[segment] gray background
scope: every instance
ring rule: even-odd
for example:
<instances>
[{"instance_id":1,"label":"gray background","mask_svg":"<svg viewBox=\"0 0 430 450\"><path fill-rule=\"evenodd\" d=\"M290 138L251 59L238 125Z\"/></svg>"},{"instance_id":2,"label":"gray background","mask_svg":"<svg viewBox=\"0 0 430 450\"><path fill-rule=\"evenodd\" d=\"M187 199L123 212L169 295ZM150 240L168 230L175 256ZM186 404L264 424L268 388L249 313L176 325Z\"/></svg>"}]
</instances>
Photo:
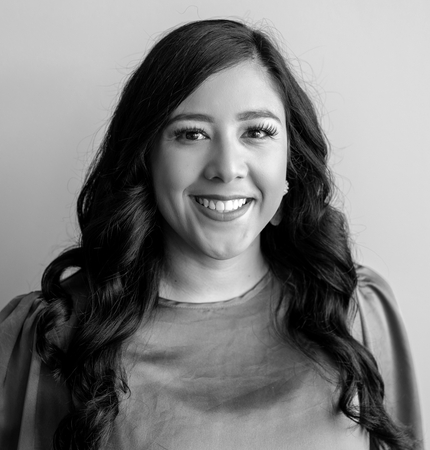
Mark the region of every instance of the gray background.
<instances>
[{"instance_id":1,"label":"gray background","mask_svg":"<svg viewBox=\"0 0 430 450\"><path fill-rule=\"evenodd\" d=\"M2 0L0 7L0 158L1 306L16 294L38 289L42 270L58 252L73 243L76 232L74 204L85 170L103 133L104 127L125 77L138 62L145 51L166 29L190 20L222 17L241 18L279 31L294 65L317 104L327 134L332 144L332 161L343 196L338 198L349 218L359 261L374 268L387 278L395 291L407 326L414 355L426 418L427 441L430 433L430 359L428 347L430 343L429 261L430 125L430 2L423 0L254 0L241 1L125 0L60 1L56 0Z\"/></svg>"}]
</instances>

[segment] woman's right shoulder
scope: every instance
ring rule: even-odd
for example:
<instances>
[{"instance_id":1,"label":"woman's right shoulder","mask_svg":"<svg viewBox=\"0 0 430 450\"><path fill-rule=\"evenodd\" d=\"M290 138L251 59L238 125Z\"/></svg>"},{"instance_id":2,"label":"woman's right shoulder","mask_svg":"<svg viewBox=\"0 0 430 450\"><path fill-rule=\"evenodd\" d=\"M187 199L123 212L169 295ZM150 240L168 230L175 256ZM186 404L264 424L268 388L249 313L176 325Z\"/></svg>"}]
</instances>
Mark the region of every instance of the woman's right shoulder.
<instances>
[{"instance_id":1,"label":"woman's right shoulder","mask_svg":"<svg viewBox=\"0 0 430 450\"><path fill-rule=\"evenodd\" d=\"M20 295L12 299L0 312L0 361L4 361L5 356L5 352L11 352L17 341L24 339L32 343L37 321L41 312L46 308L48 304L45 300L41 291L34 291L27 294ZM76 273L63 281L63 287L72 299L73 305L73 312L71 318L63 329L57 332L59 344L69 337L71 329L75 323L77 314L84 306L88 291L87 284L81 273Z\"/></svg>"},{"instance_id":2,"label":"woman's right shoulder","mask_svg":"<svg viewBox=\"0 0 430 450\"><path fill-rule=\"evenodd\" d=\"M0 312L0 357L2 362L7 358L7 354L11 353L18 339L24 337L28 337L33 334L39 313L44 307L43 297L40 291L36 291L26 294L17 296L10 301Z\"/></svg>"},{"instance_id":3,"label":"woman's right shoulder","mask_svg":"<svg viewBox=\"0 0 430 450\"><path fill-rule=\"evenodd\" d=\"M0 324L10 323L13 321L17 321L23 320L29 316L33 316L42 306L42 295L40 291L35 291L27 294L19 295L15 297L7 303L5 307L0 311Z\"/></svg>"},{"instance_id":4,"label":"woman's right shoulder","mask_svg":"<svg viewBox=\"0 0 430 450\"><path fill-rule=\"evenodd\" d=\"M0 449L33 448L48 448L59 422L69 411L71 400L69 392L64 382L54 379L53 374L40 358L35 348L36 327L42 314L48 311L49 305L39 290L28 294L18 296L11 300L0 312L0 411L7 412L0 415ZM76 277L65 280L66 289L73 301L73 313L69 320L57 329L50 330L54 333L53 339L59 347L66 347L75 328L76 317L75 304L79 305L83 297L82 282Z\"/></svg>"}]
</instances>

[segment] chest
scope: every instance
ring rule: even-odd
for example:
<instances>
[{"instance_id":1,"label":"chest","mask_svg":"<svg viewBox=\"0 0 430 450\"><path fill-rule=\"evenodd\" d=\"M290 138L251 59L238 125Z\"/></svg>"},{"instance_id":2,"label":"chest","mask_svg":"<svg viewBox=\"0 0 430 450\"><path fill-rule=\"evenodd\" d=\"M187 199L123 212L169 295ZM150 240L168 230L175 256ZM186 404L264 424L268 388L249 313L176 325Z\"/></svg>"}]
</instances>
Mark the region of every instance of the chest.
<instances>
[{"instance_id":1,"label":"chest","mask_svg":"<svg viewBox=\"0 0 430 450\"><path fill-rule=\"evenodd\" d=\"M147 329L147 334L129 348L126 355L131 395L123 401L112 441L114 449L170 449L174 450L229 449L241 450L260 449L274 450L283 449L369 449L368 436L335 409L335 385L324 378L304 356L279 338L265 315L252 314L248 318L231 316L225 317L221 316L210 321L187 322L178 317L173 320L159 321Z\"/></svg>"}]
</instances>

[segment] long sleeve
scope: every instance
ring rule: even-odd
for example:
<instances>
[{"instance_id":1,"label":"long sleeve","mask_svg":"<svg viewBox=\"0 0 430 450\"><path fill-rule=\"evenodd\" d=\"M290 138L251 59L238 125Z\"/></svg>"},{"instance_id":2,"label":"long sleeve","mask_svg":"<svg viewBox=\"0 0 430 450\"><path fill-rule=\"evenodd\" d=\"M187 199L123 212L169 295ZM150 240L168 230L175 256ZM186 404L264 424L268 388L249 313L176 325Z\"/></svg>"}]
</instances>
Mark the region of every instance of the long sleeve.
<instances>
[{"instance_id":1,"label":"long sleeve","mask_svg":"<svg viewBox=\"0 0 430 450\"><path fill-rule=\"evenodd\" d=\"M67 412L67 407L69 399L65 388L54 381L48 369L40 360L34 348L34 336L38 313L43 306L38 292L14 298L0 313L0 449L5 450L34 450L50 448L53 434L60 420Z\"/></svg>"},{"instance_id":2,"label":"long sleeve","mask_svg":"<svg viewBox=\"0 0 430 450\"><path fill-rule=\"evenodd\" d=\"M394 295L390 287L383 278L368 268L360 267L358 271L359 277L358 299L359 317L361 324L361 339L363 343L373 354L377 362L385 384L386 402L387 411L397 422L410 428L415 438L422 442L423 433L419 399L412 357L406 332Z\"/></svg>"}]
</instances>

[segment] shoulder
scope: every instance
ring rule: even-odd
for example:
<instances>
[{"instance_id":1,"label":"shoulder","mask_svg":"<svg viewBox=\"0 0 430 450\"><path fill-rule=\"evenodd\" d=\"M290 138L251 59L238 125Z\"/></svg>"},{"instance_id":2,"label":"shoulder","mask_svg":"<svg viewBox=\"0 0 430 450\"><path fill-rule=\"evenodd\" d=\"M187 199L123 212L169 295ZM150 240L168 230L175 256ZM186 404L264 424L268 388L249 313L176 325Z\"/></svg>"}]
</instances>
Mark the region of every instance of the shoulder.
<instances>
[{"instance_id":1,"label":"shoulder","mask_svg":"<svg viewBox=\"0 0 430 450\"><path fill-rule=\"evenodd\" d=\"M18 376L20 372L28 371L34 354L34 339L37 320L40 312L44 307L44 303L40 292L32 292L28 294L17 296L6 305L0 312L0 378L4 383L6 378L10 379Z\"/></svg>"},{"instance_id":2,"label":"shoulder","mask_svg":"<svg viewBox=\"0 0 430 450\"><path fill-rule=\"evenodd\" d=\"M358 282L356 297L360 319L362 323L364 343L372 349L378 339L379 338L391 336L394 332L394 337L399 328L403 328L403 323L397 302L394 293L390 286L384 278L376 272L367 267L360 266L357 268Z\"/></svg>"},{"instance_id":3,"label":"shoulder","mask_svg":"<svg viewBox=\"0 0 430 450\"><path fill-rule=\"evenodd\" d=\"M358 280L358 284L356 294L356 298L358 313L354 322L360 322L359 326L355 325L357 337L365 346L369 348L378 360L380 354L382 361L388 361L387 356L388 351L394 358L396 352L409 350L406 332L401 314L395 297L393 291L385 279L370 268L359 266L357 270Z\"/></svg>"},{"instance_id":4,"label":"shoulder","mask_svg":"<svg viewBox=\"0 0 430 450\"><path fill-rule=\"evenodd\" d=\"M20 317L25 317L29 314L33 314L41 305L42 300L41 291L35 291L27 294L17 296L10 301L0 312L0 323L2 324L9 321L13 318Z\"/></svg>"},{"instance_id":5,"label":"shoulder","mask_svg":"<svg viewBox=\"0 0 430 450\"><path fill-rule=\"evenodd\" d=\"M47 303L44 299L41 291L35 291L27 294L17 296L8 303L0 312L0 350L1 360L4 361L6 356L5 352L9 355L18 340L21 342L26 341L31 347L36 325L41 312L47 307ZM71 329L75 323L77 314L84 306L88 291L87 286L83 277L80 273L76 273L64 280L63 285L66 291L71 296L73 303L73 311L72 316L67 325L60 330L57 334L58 343L64 342L70 334Z\"/></svg>"},{"instance_id":6,"label":"shoulder","mask_svg":"<svg viewBox=\"0 0 430 450\"><path fill-rule=\"evenodd\" d=\"M397 303L393 291L387 281L379 274L371 268L363 266L357 266L358 290L365 302L369 303L379 303L381 302L393 308L397 308Z\"/></svg>"},{"instance_id":7,"label":"shoulder","mask_svg":"<svg viewBox=\"0 0 430 450\"><path fill-rule=\"evenodd\" d=\"M35 346L36 326L40 316L47 308L47 304L43 299L41 292L34 292L19 296L10 301L0 313L0 410L5 412L0 422L0 448L47 448L59 421L68 411L70 403L70 398L66 385L55 380L51 372L38 355Z\"/></svg>"},{"instance_id":8,"label":"shoulder","mask_svg":"<svg viewBox=\"0 0 430 450\"><path fill-rule=\"evenodd\" d=\"M18 338L29 338L35 326L39 312L44 307L41 292L37 291L24 295L18 296L11 300L0 312L0 343L1 341L0 352L4 361L4 353L12 350L13 346Z\"/></svg>"},{"instance_id":9,"label":"shoulder","mask_svg":"<svg viewBox=\"0 0 430 450\"><path fill-rule=\"evenodd\" d=\"M34 357L34 333L39 311L43 308L41 297L39 292L32 293L15 297L0 313L0 411L4 411L0 425L0 448L14 448L18 441L20 424L26 402L26 397L31 396L38 382L38 373L39 360Z\"/></svg>"},{"instance_id":10,"label":"shoulder","mask_svg":"<svg viewBox=\"0 0 430 450\"><path fill-rule=\"evenodd\" d=\"M371 268L363 266L357 266L358 287L358 291L366 303L380 303L378 302L386 303L392 307L397 308L397 303L393 291L387 281L379 274Z\"/></svg>"}]
</instances>

